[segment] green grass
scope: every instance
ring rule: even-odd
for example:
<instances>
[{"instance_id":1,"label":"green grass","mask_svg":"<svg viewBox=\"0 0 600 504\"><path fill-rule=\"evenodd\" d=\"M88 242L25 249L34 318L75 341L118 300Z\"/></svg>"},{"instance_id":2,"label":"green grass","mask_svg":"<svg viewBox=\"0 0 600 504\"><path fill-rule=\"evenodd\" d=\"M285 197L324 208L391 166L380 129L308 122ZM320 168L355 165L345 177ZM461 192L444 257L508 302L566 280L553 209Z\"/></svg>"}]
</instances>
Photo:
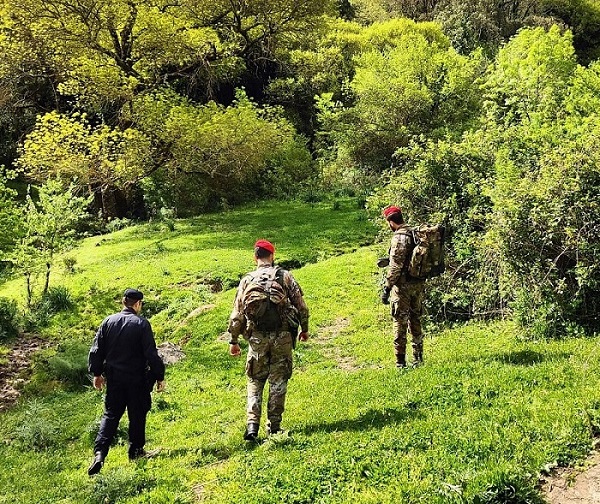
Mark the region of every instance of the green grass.
<instances>
[{"instance_id":1,"label":"green grass","mask_svg":"<svg viewBox=\"0 0 600 504\"><path fill-rule=\"evenodd\" d=\"M429 333L425 341L425 367L400 373L394 369L389 310L378 302L377 287L380 274L374 263L381 246L367 246L375 233L349 202L337 212L326 206L269 204L177 223L176 232L165 235L145 225L87 241L70 254L77 258L78 273L61 278L79 300L80 311L59 315L48 329L48 336L91 340L95 323L115 308L113 303L121 289L129 285L153 290L154 314L151 319L161 338L183 343L188 357L167 370L168 391L155 397L148 424L148 448L161 447L158 457L131 465L127 460L125 420L100 477L88 478L85 471L90 459L93 434L102 411L101 394L89 389L75 391L58 387L40 396L34 388L19 406L0 416L0 503L198 503L449 503L540 502L536 485L539 474L547 465L566 465L585 456L600 425L600 351L596 337L536 343L517 339L511 322L466 325ZM251 247L258 236L274 239L280 259L303 259L304 266L292 271L302 286L311 311L311 339L296 348L294 374L290 382L284 424L289 433L255 445L243 443L245 383L243 360L230 358L222 338L234 293L232 288L216 293L201 288L209 274L234 282L252 266ZM187 315L201 303L208 307L194 318ZM92 284L101 301L87 295ZM289 225L291 220L300 222L302 233ZM158 239L165 248L155 253Z\"/></svg>"}]
</instances>

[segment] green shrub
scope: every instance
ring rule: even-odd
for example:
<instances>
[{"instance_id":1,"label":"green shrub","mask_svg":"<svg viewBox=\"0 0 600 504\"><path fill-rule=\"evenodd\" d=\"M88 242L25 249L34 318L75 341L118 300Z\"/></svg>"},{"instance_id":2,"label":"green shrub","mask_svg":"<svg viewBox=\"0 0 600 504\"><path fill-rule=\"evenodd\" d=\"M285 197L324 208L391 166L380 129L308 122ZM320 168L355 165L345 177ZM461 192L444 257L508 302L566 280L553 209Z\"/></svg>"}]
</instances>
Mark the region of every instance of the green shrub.
<instances>
[{"instance_id":1,"label":"green shrub","mask_svg":"<svg viewBox=\"0 0 600 504\"><path fill-rule=\"evenodd\" d=\"M34 303L25 313L23 320L24 330L27 332L34 332L49 325L51 314L48 308L48 304L41 302Z\"/></svg>"},{"instance_id":2,"label":"green shrub","mask_svg":"<svg viewBox=\"0 0 600 504\"><path fill-rule=\"evenodd\" d=\"M76 258L75 258L71 256L67 256L63 258L63 265L66 273L72 274L75 273L76 269L75 268L77 262Z\"/></svg>"},{"instance_id":3,"label":"green shrub","mask_svg":"<svg viewBox=\"0 0 600 504\"><path fill-rule=\"evenodd\" d=\"M68 341L60 344L56 354L48 359L48 372L51 377L72 386L81 386L89 383L87 364L87 358L89 346L80 342Z\"/></svg>"},{"instance_id":4,"label":"green shrub","mask_svg":"<svg viewBox=\"0 0 600 504\"><path fill-rule=\"evenodd\" d=\"M18 335L18 314L16 301L6 298L0 297L0 341L4 339Z\"/></svg>"},{"instance_id":5,"label":"green shrub","mask_svg":"<svg viewBox=\"0 0 600 504\"><path fill-rule=\"evenodd\" d=\"M112 470L101 473L95 478L94 484L87 502L96 504L97 503L109 504L121 502L126 498L138 495L154 486L154 479L147 479L147 473L138 473L132 465L125 467L118 467Z\"/></svg>"},{"instance_id":6,"label":"green shrub","mask_svg":"<svg viewBox=\"0 0 600 504\"><path fill-rule=\"evenodd\" d=\"M126 218L116 218L111 220L106 224L105 228L108 233L124 229L133 225L133 220Z\"/></svg>"},{"instance_id":7,"label":"green shrub","mask_svg":"<svg viewBox=\"0 0 600 504\"><path fill-rule=\"evenodd\" d=\"M46 305L47 311L51 314L67 311L73 308L74 302L71 294L67 287L63 286L59 286L55 287L50 287L48 291L44 296L41 303Z\"/></svg>"},{"instance_id":8,"label":"green shrub","mask_svg":"<svg viewBox=\"0 0 600 504\"><path fill-rule=\"evenodd\" d=\"M26 449L44 450L60 444L61 426L57 415L47 406L40 401L32 400L26 409L24 417L17 429L15 433L15 439Z\"/></svg>"}]
</instances>

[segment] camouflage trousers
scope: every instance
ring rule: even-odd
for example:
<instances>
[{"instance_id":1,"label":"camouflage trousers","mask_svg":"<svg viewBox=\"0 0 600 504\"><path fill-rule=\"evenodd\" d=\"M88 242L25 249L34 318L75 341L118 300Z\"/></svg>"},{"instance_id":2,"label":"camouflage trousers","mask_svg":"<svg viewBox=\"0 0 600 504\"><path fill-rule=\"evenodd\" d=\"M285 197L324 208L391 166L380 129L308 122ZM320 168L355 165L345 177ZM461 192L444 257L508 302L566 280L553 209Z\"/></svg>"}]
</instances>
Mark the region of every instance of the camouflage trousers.
<instances>
[{"instance_id":1,"label":"camouflage trousers","mask_svg":"<svg viewBox=\"0 0 600 504\"><path fill-rule=\"evenodd\" d=\"M421 322L422 309L424 294L424 282L417 282L413 283L402 283L393 287L390 298L391 314L393 319L394 341L394 345L397 358L404 358L407 342L407 331L410 330L412 342L413 354L415 361L422 361L423 336Z\"/></svg>"},{"instance_id":2,"label":"camouflage trousers","mask_svg":"<svg viewBox=\"0 0 600 504\"><path fill-rule=\"evenodd\" d=\"M280 428L287 389L287 383L292 373L292 334L286 331L276 332L261 332L253 331L248 339L249 347L246 365L246 373L248 378L247 389L247 422L260 424L263 392L267 379L269 383L269 392L267 408L268 427L272 431Z\"/></svg>"}]
</instances>

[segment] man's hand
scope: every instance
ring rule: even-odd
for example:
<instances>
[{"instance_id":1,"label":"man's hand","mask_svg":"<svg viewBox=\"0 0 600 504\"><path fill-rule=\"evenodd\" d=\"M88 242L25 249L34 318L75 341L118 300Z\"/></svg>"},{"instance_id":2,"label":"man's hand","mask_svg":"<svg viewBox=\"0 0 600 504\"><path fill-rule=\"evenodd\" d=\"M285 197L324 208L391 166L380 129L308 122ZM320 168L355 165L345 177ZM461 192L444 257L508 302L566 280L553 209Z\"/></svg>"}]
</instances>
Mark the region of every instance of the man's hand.
<instances>
[{"instance_id":1,"label":"man's hand","mask_svg":"<svg viewBox=\"0 0 600 504\"><path fill-rule=\"evenodd\" d=\"M93 381L93 385L96 390L102 390L103 386L105 382L103 377L101 376L94 376Z\"/></svg>"},{"instance_id":2,"label":"man's hand","mask_svg":"<svg viewBox=\"0 0 600 504\"><path fill-rule=\"evenodd\" d=\"M241 349L238 343L234 344L230 344L229 352L231 356L236 357L242 356L241 355Z\"/></svg>"},{"instance_id":3,"label":"man's hand","mask_svg":"<svg viewBox=\"0 0 600 504\"><path fill-rule=\"evenodd\" d=\"M156 391L158 392L162 392L164 391L166 386L166 382L163 380L161 381L157 381L156 387Z\"/></svg>"},{"instance_id":4,"label":"man's hand","mask_svg":"<svg viewBox=\"0 0 600 504\"><path fill-rule=\"evenodd\" d=\"M300 341L305 342L309 339L309 335L308 331L303 331L299 333L298 337Z\"/></svg>"},{"instance_id":5,"label":"man's hand","mask_svg":"<svg viewBox=\"0 0 600 504\"><path fill-rule=\"evenodd\" d=\"M383 290L381 296L381 300L383 304L388 305L389 303L389 298L391 289L390 288L386 286Z\"/></svg>"}]
</instances>

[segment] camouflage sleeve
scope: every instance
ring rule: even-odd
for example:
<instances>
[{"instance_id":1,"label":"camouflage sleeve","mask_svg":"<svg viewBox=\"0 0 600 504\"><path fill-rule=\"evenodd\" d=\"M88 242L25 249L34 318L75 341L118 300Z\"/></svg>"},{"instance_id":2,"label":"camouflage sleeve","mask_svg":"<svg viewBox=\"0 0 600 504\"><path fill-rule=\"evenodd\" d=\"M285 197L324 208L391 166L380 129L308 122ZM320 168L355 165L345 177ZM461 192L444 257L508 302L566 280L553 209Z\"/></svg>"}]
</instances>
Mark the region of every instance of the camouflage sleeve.
<instances>
[{"instance_id":1,"label":"camouflage sleeve","mask_svg":"<svg viewBox=\"0 0 600 504\"><path fill-rule=\"evenodd\" d=\"M247 320L243 313L242 298L242 294L248 282L247 275L240 282L236 294L233 306L233 309L229 318L228 331L231 335L231 343L237 343L240 334L241 334L245 331L247 324Z\"/></svg>"},{"instance_id":2,"label":"camouflage sleeve","mask_svg":"<svg viewBox=\"0 0 600 504\"><path fill-rule=\"evenodd\" d=\"M299 316L300 326L303 332L308 332L309 312L308 308L303 297L303 293L301 288L290 272L285 271L283 279L291 304L298 310Z\"/></svg>"},{"instance_id":3,"label":"camouflage sleeve","mask_svg":"<svg viewBox=\"0 0 600 504\"><path fill-rule=\"evenodd\" d=\"M386 279L386 287L391 289L395 285L397 285L405 269L408 253L410 249L410 238L408 234L404 232L399 233L395 233L392 238L391 243L389 261L390 259L389 267Z\"/></svg>"}]
</instances>

